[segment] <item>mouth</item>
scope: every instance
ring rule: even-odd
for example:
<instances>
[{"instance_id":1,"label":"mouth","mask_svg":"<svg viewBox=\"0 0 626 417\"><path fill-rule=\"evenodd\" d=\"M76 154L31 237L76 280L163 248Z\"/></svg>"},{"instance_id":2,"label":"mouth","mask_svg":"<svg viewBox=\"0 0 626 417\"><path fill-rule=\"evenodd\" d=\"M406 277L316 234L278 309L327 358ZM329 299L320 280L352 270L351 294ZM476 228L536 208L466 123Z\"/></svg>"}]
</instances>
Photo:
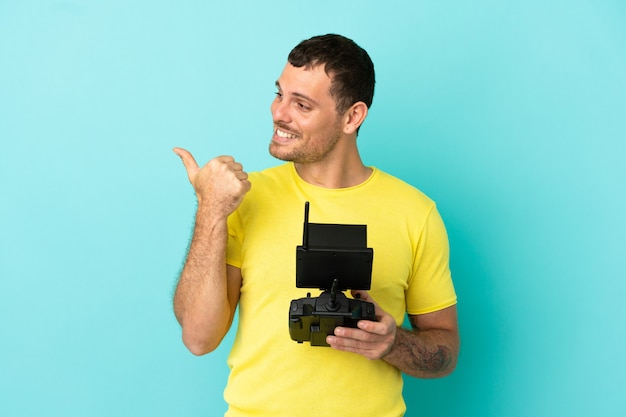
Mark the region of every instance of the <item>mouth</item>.
<instances>
[{"instance_id":1,"label":"mouth","mask_svg":"<svg viewBox=\"0 0 626 417\"><path fill-rule=\"evenodd\" d=\"M276 127L274 132L275 134L275 140L279 142L284 142L292 140L298 138L298 134L291 133L278 127Z\"/></svg>"}]
</instances>

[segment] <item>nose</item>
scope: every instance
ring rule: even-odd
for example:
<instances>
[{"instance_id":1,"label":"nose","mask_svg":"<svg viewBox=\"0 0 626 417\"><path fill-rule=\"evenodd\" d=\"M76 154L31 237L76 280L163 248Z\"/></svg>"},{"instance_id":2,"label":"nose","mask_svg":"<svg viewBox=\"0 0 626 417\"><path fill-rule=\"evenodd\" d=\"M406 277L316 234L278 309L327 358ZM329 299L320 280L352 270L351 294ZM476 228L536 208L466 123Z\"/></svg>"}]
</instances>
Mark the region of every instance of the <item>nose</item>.
<instances>
[{"instance_id":1,"label":"nose","mask_svg":"<svg viewBox=\"0 0 626 417\"><path fill-rule=\"evenodd\" d=\"M284 122L286 123L290 122L290 117L287 103L281 97L277 96L274 100L271 105L271 111L274 122Z\"/></svg>"}]
</instances>

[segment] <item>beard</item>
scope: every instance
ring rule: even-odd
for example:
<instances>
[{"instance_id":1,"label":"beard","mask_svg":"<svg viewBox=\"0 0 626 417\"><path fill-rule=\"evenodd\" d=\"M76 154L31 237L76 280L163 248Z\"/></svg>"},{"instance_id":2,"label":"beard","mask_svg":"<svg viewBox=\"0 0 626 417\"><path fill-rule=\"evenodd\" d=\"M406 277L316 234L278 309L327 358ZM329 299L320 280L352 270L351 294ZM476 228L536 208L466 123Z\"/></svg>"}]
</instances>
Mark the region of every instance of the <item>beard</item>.
<instances>
[{"instance_id":1,"label":"beard","mask_svg":"<svg viewBox=\"0 0 626 417\"><path fill-rule=\"evenodd\" d=\"M269 153L274 157L280 160L301 164L306 163L314 163L322 161L335 149L341 137L340 130L337 128L328 133L328 135L322 139L312 141L309 137L308 141L302 142L302 136L300 133L298 137L288 144L282 144L271 141L269 147Z\"/></svg>"},{"instance_id":2,"label":"beard","mask_svg":"<svg viewBox=\"0 0 626 417\"><path fill-rule=\"evenodd\" d=\"M271 142L269 146L269 153L274 157L280 160L301 164L308 163L315 163L324 160L335 148L340 138L340 134L336 134L327 138L320 144L313 145L296 143L297 146L290 146L289 149L284 149L288 146L278 144Z\"/></svg>"}]
</instances>

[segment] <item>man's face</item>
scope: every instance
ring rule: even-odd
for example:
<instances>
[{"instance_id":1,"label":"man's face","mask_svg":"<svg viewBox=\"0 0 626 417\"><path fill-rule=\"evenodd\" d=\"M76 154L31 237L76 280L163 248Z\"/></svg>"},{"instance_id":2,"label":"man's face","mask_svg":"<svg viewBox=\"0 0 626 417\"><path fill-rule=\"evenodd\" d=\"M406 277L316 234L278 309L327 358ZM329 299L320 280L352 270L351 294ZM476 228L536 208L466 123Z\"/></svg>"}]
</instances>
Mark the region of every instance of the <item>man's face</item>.
<instances>
[{"instance_id":1,"label":"man's face","mask_svg":"<svg viewBox=\"0 0 626 417\"><path fill-rule=\"evenodd\" d=\"M304 67L298 68L287 63L276 85L278 90L271 106L271 110L274 124L274 130L270 146L270 154L278 159L300 163L310 163L323 161L334 149L341 136L341 118L336 112L336 104L330 93L331 79L325 72L321 65L306 71Z\"/></svg>"}]
</instances>

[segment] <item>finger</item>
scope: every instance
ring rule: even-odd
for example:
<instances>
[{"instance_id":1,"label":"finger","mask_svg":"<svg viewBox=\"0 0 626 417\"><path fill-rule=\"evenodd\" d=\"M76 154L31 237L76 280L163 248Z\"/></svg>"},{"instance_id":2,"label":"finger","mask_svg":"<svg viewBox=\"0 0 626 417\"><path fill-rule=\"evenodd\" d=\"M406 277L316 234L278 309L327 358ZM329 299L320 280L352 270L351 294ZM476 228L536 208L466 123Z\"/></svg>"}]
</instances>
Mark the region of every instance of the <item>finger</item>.
<instances>
[{"instance_id":1,"label":"finger","mask_svg":"<svg viewBox=\"0 0 626 417\"><path fill-rule=\"evenodd\" d=\"M347 327L343 327L339 326L333 330L333 335L343 338L350 339L362 339L363 331L359 329Z\"/></svg>"},{"instance_id":2,"label":"finger","mask_svg":"<svg viewBox=\"0 0 626 417\"><path fill-rule=\"evenodd\" d=\"M370 334L381 336L385 336L393 332L396 326L395 321L389 314L385 314L380 317L379 321L360 320L357 324L358 329L362 330Z\"/></svg>"},{"instance_id":3,"label":"finger","mask_svg":"<svg viewBox=\"0 0 626 417\"><path fill-rule=\"evenodd\" d=\"M234 171L235 176L240 180L243 181L248 179L248 174L244 171Z\"/></svg>"},{"instance_id":4,"label":"finger","mask_svg":"<svg viewBox=\"0 0 626 417\"><path fill-rule=\"evenodd\" d=\"M334 349L347 352L352 352L363 356L369 359L379 359L377 344L373 344L362 340L346 338L329 335L326 340L329 345Z\"/></svg>"},{"instance_id":5,"label":"finger","mask_svg":"<svg viewBox=\"0 0 626 417\"><path fill-rule=\"evenodd\" d=\"M220 159L227 165L230 170L234 172L238 172L239 171L244 172L244 169L242 164L231 157L227 157L231 159ZM226 157L221 157L224 158L228 158Z\"/></svg>"},{"instance_id":6,"label":"finger","mask_svg":"<svg viewBox=\"0 0 626 417\"><path fill-rule=\"evenodd\" d=\"M376 317L380 319L381 316L385 313L371 296L370 296L368 291L364 290L351 290L351 293L353 297L373 304L375 308L375 313Z\"/></svg>"},{"instance_id":7,"label":"finger","mask_svg":"<svg viewBox=\"0 0 626 417\"><path fill-rule=\"evenodd\" d=\"M243 165L232 158L233 157L227 156L220 157L222 161L226 162L229 169L233 172L237 179L243 182L247 182L248 176L247 172L243 170Z\"/></svg>"},{"instance_id":8,"label":"finger","mask_svg":"<svg viewBox=\"0 0 626 417\"><path fill-rule=\"evenodd\" d=\"M383 335L389 333L390 329L395 327L396 323L393 317L379 306L374 299L370 296L368 291L362 290L351 290L353 297L358 298L364 301L374 304L376 317L378 321L360 320L357 324L358 328L368 332Z\"/></svg>"},{"instance_id":9,"label":"finger","mask_svg":"<svg viewBox=\"0 0 626 417\"><path fill-rule=\"evenodd\" d=\"M351 292L352 296L355 298L374 303L374 300L369 296L369 292L365 290L358 290L352 289Z\"/></svg>"},{"instance_id":10,"label":"finger","mask_svg":"<svg viewBox=\"0 0 626 417\"><path fill-rule=\"evenodd\" d=\"M251 182L247 179L247 175L246 174L246 179L244 179L240 182L243 184L244 194L250 191L252 186Z\"/></svg>"},{"instance_id":11,"label":"finger","mask_svg":"<svg viewBox=\"0 0 626 417\"><path fill-rule=\"evenodd\" d=\"M240 163L234 161L228 164L228 168L232 171L238 173L236 172L241 172L245 173L243 169L243 165Z\"/></svg>"},{"instance_id":12,"label":"finger","mask_svg":"<svg viewBox=\"0 0 626 417\"><path fill-rule=\"evenodd\" d=\"M229 155L221 155L219 156L214 158L215 160L226 163L230 163L235 161L234 157Z\"/></svg>"},{"instance_id":13,"label":"finger","mask_svg":"<svg viewBox=\"0 0 626 417\"><path fill-rule=\"evenodd\" d=\"M172 150L176 155L180 157L186 170L188 174L189 179L191 180L195 174L199 171L199 167L195 159L191 153L185 149L176 147Z\"/></svg>"}]
</instances>

